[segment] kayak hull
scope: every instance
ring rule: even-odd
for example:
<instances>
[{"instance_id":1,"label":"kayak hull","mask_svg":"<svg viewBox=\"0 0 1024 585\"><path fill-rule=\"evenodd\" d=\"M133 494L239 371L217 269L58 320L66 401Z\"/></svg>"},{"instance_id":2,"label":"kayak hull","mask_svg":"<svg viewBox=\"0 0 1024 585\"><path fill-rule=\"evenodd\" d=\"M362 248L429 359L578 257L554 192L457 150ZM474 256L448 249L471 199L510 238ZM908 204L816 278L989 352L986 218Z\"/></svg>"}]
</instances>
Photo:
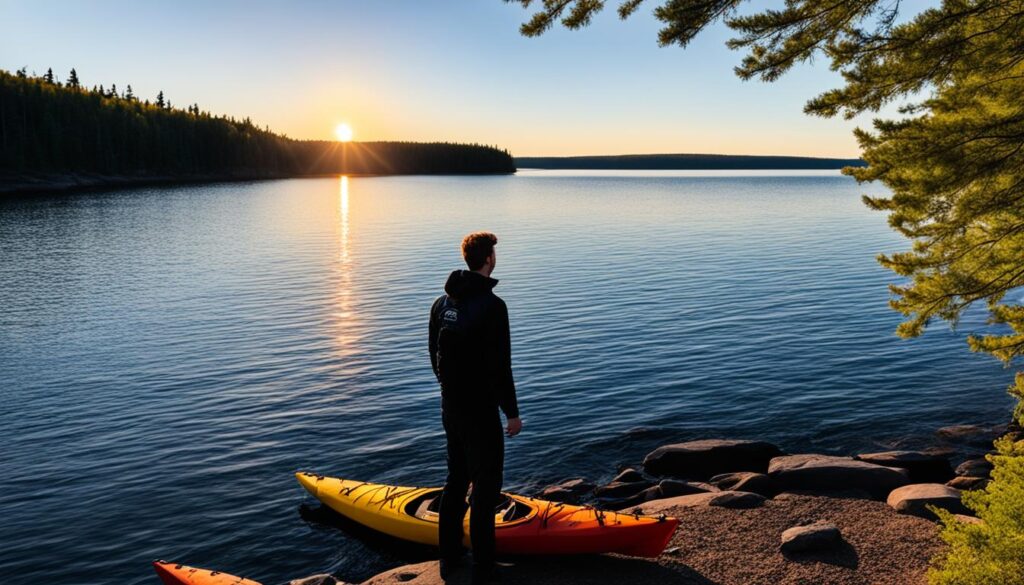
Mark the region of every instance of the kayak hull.
<instances>
[{"instance_id":1,"label":"kayak hull","mask_svg":"<svg viewBox=\"0 0 1024 585\"><path fill-rule=\"evenodd\" d=\"M261 585L258 582L232 575L216 571L212 571L164 561L154 561L153 565L157 574L165 585Z\"/></svg>"},{"instance_id":2,"label":"kayak hull","mask_svg":"<svg viewBox=\"0 0 1024 585\"><path fill-rule=\"evenodd\" d=\"M643 557L656 557L661 554L678 525L675 518L642 516L599 511L593 508L552 502L510 494L506 494L519 510L514 518L496 517L495 524L496 549L499 554L518 555L541 555L613 553ZM413 509L421 502L438 494L440 489L392 486L347 480L300 472L295 475L302 486L322 503L349 519L370 528L397 538L426 545L438 546L438 527L436 514L416 514ZM469 516L468 512L464 522L464 544L469 547Z\"/></svg>"}]
</instances>

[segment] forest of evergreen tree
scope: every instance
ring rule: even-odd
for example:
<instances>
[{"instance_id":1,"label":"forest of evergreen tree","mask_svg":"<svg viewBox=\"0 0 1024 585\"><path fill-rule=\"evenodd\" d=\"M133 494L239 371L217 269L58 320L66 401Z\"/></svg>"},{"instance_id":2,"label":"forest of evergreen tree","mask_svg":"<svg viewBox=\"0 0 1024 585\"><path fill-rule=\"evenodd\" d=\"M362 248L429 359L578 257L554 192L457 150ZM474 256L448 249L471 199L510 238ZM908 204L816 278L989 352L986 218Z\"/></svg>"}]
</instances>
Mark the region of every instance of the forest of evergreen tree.
<instances>
[{"instance_id":1,"label":"forest of evergreen tree","mask_svg":"<svg viewBox=\"0 0 1024 585\"><path fill-rule=\"evenodd\" d=\"M341 173L364 174L433 174L510 173L516 170L509 152L494 147L472 144L393 142L349 142L295 140L255 125L251 120L213 115L193 104L183 109L173 106L161 91L152 102L135 96L130 85L120 92L116 86L84 88L74 68L63 83L56 79L51 69L41 76L31 75L24 68L14 73L0 70L0 174L9 176L81 173L114 176L198 176L234 178L282 177Z\"/></svg>"}]
</instances>

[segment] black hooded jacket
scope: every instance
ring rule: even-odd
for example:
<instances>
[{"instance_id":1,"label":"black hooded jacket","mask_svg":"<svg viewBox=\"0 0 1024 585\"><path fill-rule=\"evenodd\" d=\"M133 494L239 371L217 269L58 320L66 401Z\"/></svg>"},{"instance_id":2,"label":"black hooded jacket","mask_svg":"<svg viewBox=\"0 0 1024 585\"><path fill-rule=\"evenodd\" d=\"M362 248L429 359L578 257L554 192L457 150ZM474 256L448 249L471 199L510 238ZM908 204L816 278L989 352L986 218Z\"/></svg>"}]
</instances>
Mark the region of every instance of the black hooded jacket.
<instances>
[{"instance_id":1,"label":"black hooded jacket","mask_svg":"<svg viewBox=\"0 0 1024 585\"><path fill-rule=\"evenodd\" d=\"M457 269L451 273L444 287L446 294L439 297L432 306L429 327L429 346L432 368L441 385L445 408L484 413L499 406L509 419L519 416L511 365L510 335L507 305L492 292L498 281L475 272Z\"/></svg>"}]
</instances>

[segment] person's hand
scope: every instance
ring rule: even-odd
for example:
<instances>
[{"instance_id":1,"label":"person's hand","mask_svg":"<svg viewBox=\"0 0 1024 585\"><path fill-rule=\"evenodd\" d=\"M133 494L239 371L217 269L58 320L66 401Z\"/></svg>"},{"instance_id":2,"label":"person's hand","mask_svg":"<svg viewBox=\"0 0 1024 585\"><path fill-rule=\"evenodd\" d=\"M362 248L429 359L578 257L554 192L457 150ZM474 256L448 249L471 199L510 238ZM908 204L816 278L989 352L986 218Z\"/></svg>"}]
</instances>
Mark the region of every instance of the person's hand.
<instances>
[{"instance_id":1,"label":"person's hand","mask_svg":"<svg viewBox=\"0 0 1024 585\"><path fill-rule=\"evenodd\" d=\"M522 429L522 420L518 417L513 418L509 418L507 421L506 434L509 437L513 437L519 434Z\"/></svg>"}]
</instances>

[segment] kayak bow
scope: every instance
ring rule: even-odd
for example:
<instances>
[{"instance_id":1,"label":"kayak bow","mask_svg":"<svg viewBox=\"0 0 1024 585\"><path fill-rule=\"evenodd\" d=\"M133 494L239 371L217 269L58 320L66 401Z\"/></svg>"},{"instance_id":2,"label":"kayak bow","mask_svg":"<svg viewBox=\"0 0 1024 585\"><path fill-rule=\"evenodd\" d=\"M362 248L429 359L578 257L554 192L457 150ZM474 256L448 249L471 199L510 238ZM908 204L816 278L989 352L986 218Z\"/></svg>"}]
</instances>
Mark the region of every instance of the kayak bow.
<instances>
[{"instance_id":1,"label":"kayak bow","mask_svg":"<svg viewBox=\"0 0 1024 585\"><path fill-rule=\"evenodd\" d=\"M257 582L229 574L186 566L165 561L154 561L153 565L156 572L165 585L261 585Z\"/></svg>"}]
</instances>

